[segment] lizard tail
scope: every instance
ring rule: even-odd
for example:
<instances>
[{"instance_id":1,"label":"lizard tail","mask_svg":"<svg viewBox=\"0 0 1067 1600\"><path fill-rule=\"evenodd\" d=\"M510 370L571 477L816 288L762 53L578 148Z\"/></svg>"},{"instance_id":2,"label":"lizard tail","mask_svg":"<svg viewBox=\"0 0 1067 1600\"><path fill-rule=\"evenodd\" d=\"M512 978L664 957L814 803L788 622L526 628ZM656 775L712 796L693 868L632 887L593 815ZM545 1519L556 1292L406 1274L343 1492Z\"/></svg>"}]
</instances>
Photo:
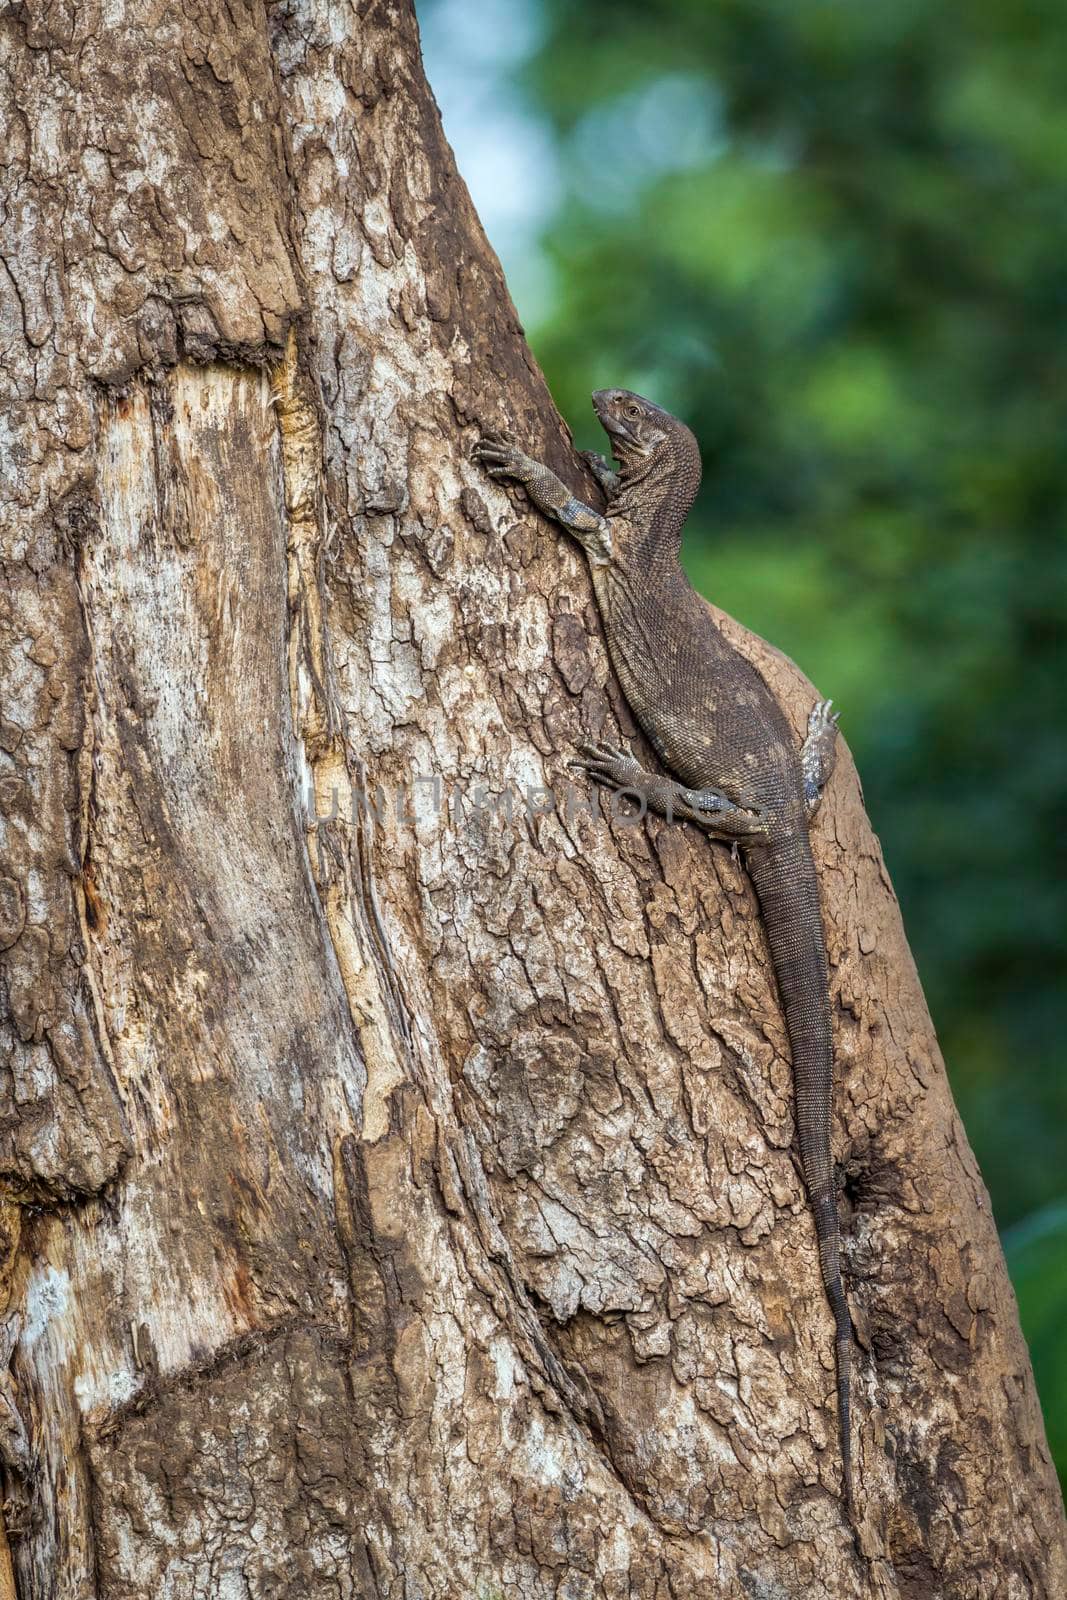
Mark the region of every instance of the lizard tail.
<instances>
[{"instance_id":1,"label":"lizard tail","mask_svg":"<svg viewBox=\"0 0 1067 1600\"><path fill-rule=\"evenodd\" d=\"M758 895L790 1040L793 1063L798 1140L803 1172L813 1212L824 1291L834 1318L836 1385L844 1497L849 1520L855 1525L850 1414L850 1363L853 1329L841 1275L841 1239L830 1146L830 1118L832 1094L832 1039L827 962L817 878L806 833L800 833L748 853L746 864Z\"/></svg>"},{"instance_id":2,"label":"lizard tail","mask_svg":"<svg viewBox=\"0 0 1067 1600\"><path fill-rule=\"evenodd\" d=\"M840 1231L835 1194L831 1191L812 1201L819 1247L820 1266L826 1295L835 1321L835 1365L844 1497L850 1521L855 1521L855 1508L851 1454L850 1383L851 1342L853 1334L851 1318L842 1282L840 1263Z\"/></svg>"}]
</instances>

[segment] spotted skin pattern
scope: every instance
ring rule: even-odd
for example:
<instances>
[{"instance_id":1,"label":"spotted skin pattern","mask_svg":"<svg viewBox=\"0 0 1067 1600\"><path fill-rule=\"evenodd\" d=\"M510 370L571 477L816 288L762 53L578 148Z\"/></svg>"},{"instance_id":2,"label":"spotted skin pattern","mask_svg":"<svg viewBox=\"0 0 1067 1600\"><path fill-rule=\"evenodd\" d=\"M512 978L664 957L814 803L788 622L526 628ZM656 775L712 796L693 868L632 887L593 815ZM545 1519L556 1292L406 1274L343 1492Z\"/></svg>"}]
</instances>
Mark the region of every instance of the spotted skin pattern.
<instances>
[{"instance_id":1,"label":"spotted skin pattern","mask_svg":"<svg viewBox=\"0 0 1067 1600\"><path fill-rule=\"evenodd\" d=\"M813 707L803 747L797 752L790 726L760 674L730 645L682 571L679 555L683 525L699 488L701 465L696 439L684 424L645 398L619 389L598 391L592 400L620 468L617 474L601 456L585 457L608 502L606 516L579 501L552 472L504 439L484 437L473 454L493 478L521 483L538 509L564 526L585 548L612 661L634 716L669 776L648 771L629 753L604 744L584 745L574 764L605 785L628 792L660 815L692 823L739 849L758 896L791 1046L799 1150L814 1218L823 1284L834 1320L838 1410L844 1500L849 1517L855 1523L850 1420L850 1361L852 1325L841 1276L841 1240L830 1145L833 1057L827 957L817 878L807 828L834 767L837 718L827 700Z\"/></svg>"}]
</instances>

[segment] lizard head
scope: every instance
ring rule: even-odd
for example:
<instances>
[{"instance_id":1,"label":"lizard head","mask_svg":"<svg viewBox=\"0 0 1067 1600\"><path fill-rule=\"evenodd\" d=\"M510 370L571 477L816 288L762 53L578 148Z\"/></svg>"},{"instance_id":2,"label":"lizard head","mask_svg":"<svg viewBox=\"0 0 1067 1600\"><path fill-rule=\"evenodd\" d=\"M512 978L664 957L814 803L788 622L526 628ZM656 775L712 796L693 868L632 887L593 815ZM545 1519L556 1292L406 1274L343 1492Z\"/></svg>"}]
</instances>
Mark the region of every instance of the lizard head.
<instances>
[{"instance_id":1,"label":"lizard head","mask_svg":"<svg viewBox=\"0 0 1067 1600\"><path fill-rule=\"evenodd\" d=\"M623 476L643 469L659 455L668 453L680 434L696 445L684 424L656 404L623 388L594 391L592 402L599 421L610 439L613 452L622 469Z\"/></svg>"}]
</instances>

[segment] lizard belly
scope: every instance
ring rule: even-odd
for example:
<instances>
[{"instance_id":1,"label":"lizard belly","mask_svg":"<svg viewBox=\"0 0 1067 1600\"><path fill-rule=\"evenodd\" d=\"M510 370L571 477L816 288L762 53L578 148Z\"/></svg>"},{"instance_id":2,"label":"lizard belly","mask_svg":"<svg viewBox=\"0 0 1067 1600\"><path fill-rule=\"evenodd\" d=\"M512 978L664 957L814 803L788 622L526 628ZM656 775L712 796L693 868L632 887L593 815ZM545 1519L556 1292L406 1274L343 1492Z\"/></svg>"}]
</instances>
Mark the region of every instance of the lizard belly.
<instances>
[{"instance_id":1,"label":"lizard belly","mask_svg":"<svg viewBox=\"0 0 1067 1600\"><path fill-rule=\"evenodd\" d=\"M765 690L761 694L747 682L735 683L727 673L720 682L706 671L672 672L662 661L655 675L645 676L624 651L611 651L625 697L637 721L663 766L688 789L716 789L740 807L778 814L802 804L796 757L787 727L775 727L781 716Z\"/></svg>"},{"instance_id":2,"label":"lizard belly","mask_svg":"<svg viewBox=\"0 0 1067 1600\"><path fill-rule=\"evenodd\" d=\"M721 745L717 723L717 708L712 690L692 704L692 682L683 688L662 665L655 675L647 675L621 651L612 650L613 662L629 707L661 763L686 786L696 788L717 786L726 781L725 761L716 761L716 747Z\"/></svg>"}]
</instances>

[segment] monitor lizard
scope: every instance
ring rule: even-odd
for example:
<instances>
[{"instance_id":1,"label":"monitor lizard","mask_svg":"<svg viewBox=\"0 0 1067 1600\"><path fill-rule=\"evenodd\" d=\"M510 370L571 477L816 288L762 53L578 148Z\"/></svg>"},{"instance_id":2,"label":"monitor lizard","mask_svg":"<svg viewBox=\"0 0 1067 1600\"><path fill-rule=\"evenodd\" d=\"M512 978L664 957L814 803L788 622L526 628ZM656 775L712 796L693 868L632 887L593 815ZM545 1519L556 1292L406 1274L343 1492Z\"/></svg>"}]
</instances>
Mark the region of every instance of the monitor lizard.
<instances>
[{"instance_id":1,"label":"monitor lizard","mask_svg":"<svg viewBox=\"0 0 1067 1600\"><path fill-rule=\"evenodd\" d=\"M784 714L758 671L731 646L683 572L679 558L682 530L700 484L701 460L696 438L685 424L657 405L625 389L595 392L593 407L610 440L618 472L600 455L585 454L607 502L605 515L577 499L555 474L505 439L487 434L474 447L474 457L492 477L521 484L538 510L561 524L584 547L613 665L631 710L669 777L643 768L631 753L602 742L580 745L580 758L571 764L669 819L686 820L739 849L758 898L791 1046L800 1161L814 1217L823 1284L835 1324L836 1385L845 1508L854 1526L849 1383L852 1324L841 1277L841 1238L830 1144L833 1056L827 958L818 883L807 830L835 761L837 718L828 700L814 705L800 752Z\"/></svg>"}]
</instances>

